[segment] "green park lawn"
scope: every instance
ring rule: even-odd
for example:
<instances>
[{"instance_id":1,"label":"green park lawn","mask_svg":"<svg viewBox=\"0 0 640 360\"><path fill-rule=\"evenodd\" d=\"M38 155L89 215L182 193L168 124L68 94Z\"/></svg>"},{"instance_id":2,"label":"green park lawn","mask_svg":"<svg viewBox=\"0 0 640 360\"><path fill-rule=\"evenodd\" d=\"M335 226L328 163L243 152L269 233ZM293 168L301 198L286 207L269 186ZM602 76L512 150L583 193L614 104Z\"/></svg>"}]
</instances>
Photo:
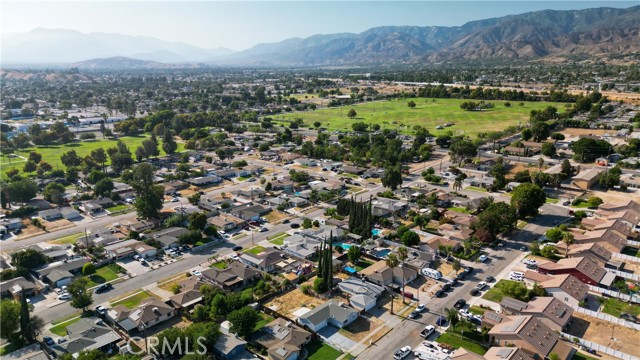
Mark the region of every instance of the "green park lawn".
<instances>
[{"instance_id":1,"label":"green park lawn","mask_svg":"<svg viewBox=\"0 0 640 360\"><path fill-rule=\"evenodd\" d=\"M548 102L524 102L522 106L518 106L519 102L511 102L511 107L504 106L505 101L486 101L494 104L496 108L480 111L465 111L460 108L460 104L470 100L460 99L440 99L409 98L402 100L392 100L380 102L369 102L333 108L326 108L313 111L297 112L274 116L274 122L287 122L298 118L302 118L306 126L311 126L316 120L329 130L352 130L351 124L358 122L364 122L370 124L379 124L382 129L386 128L395 129L403 133L412 133L414 124L423 126L433 134L438 135L450 131L467 135L473 135L483 132L502 130L509 126L528 123L530 110L540 110L552 105L563 110L563 104ZM440 125L452 121L456 125L436 131L436 126ZM354 119L348 119L347 112L352 108L358 113ZM412 100L418 105L411 110L406 104Z\"/></svg>"},{"instance_id":2,"label":"green park lawn","mask_svg":"<svg viewBox=\"0 0 640 360\"><path fill-rule=\"evenodd\" d=\"M22 150L16 154L26 158L31 151L35 151L42 155L42 160L52 165L53 169L63 169L65 168L60 159L61 154L71 150L75 150L79 157L84 157L88 155L95 149L100 148L106 149L116 146L118 140L125 142L133 156L137 147L141 145L143 141L150 136L145 134L145 135L122 137L116 140L112 139L100 139L84 141L78 141L68 144L63 145L41 146L36 146ZM14 158L11 165L5 166L8 162L8 158L3 156L2 158L3 172L15 167L21 171L24 165L24 161ZM179 142L176 152L180 152L184 150L184 144ZM159 138L159 145L160 155L167 155L162 149L162 142Z\"/></svg>"},{"instance_id":3,"label":"green park lawn","mask_svg":"<svg viewBox=\"0 0 640 360\"><path fill-rule=\"evenodd\" d=\"M93 287L103 283L108 282L114 280L118 278L118 271L110 266L105 266L100 268L96 269L96 273L92 275L88 276L89 283L88 284L89 287Z\"/></svg>"},{"instance_id":4,"label":"green park lawn","mask_svg":"<svg viewBox=\"0 0 640 360\"><path fill-rule=\"evenodd\" d=\"M153 295L146 291L142 291L138 293L121 300L111 303L112 307L114 307L118 305L122 305L130 309L131 309L137 306L144 300L151 297Z\"/></svg>"},{"instance_id":5,"label":"green park lawn","mask_svg":"<svg viewBox=\"0 0 640 360\"><path fill-rule=\"evenodd\" d=\"M326 344L317 339L313 339L308 345L307 343L308 359L311 360L335 360L343 354L341 352Z\"/></svg>"},{"instance_id":6,"label":"green park lawn","mask_svg":"<svg viewBox=\"0 0 640 360\"><path fill-rule=\"evenodd\" d=\"M511 282L515 282L516 281L508 280L503 280L505 279L498 281L494 287L493 287L482 296L483 299L499 303L503 298L506 295L502 292L501 287Z\"/></svg>"}]
</instances>

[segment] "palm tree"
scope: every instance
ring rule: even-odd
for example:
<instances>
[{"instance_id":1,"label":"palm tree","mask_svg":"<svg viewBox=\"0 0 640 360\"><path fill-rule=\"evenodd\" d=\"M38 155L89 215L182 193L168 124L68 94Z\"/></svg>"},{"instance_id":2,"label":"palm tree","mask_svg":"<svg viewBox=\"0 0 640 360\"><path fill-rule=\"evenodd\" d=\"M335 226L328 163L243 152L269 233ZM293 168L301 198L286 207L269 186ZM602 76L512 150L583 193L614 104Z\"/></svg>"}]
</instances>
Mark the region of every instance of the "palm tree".
<instances>
[{"instance_id":1,"label":"palm tree","mask_svg":"<svg viewBox=\"0 0 640 360\"><path fill-rule=\"evenodd\" d=\"M565 257L565 258L568 257L568 250L570 245L574 243L574 237L572 233L568 232L564 232L562 235L562 240L566 246Z\"/></svg>"},{"instance_id":2,"label":"palm tree","mask_svg":"<svg viewBox=\"0 0 640 360\"><path fill-rule=\"evenodd\" d=\"M458 311L454 308L445 308L445 317L449 322L454 330L456 329L456 325L458 324L459 320L458 315Z\"/></svg>"},{"instance_id":3,"label":"palm tree","mask_svg":"<svg viewBox=\"0 0 640 360\"><path fill-rule=\"evenodd\" d=\"M455 178L455 180L453 184L453 189L454 191L458 191L462 189L463 176L459 175Z\"/></svg>"},{"instance_id":4,"label":"palm tree","mask_svg":"<svg viewBox=\"0 0 640 360\"><path fill-rule=\"evenodd\" d=\"M399 265L399 260L398 256L394 253L389 253L387 256L386 260L386 264L393 272L393 269ZM391 314L393 314L393 295L392 293L391 304Z\"/></svg>"},{"instance_id":5,"label":"palm tree","mask_svg":"<svg viewBox=\"0 0 640 360\"><path fill-rule=\"evenodd\" d=\"M400 266L402 269L404 266L404 261L407 259L408 255L408 249L404 246L400 246L397 251L398 257L401 263ZM405 302L405 298L404 293L405 289L404 272L402 275L402 297L403 305Z\"/></svg>"}]
</instances>

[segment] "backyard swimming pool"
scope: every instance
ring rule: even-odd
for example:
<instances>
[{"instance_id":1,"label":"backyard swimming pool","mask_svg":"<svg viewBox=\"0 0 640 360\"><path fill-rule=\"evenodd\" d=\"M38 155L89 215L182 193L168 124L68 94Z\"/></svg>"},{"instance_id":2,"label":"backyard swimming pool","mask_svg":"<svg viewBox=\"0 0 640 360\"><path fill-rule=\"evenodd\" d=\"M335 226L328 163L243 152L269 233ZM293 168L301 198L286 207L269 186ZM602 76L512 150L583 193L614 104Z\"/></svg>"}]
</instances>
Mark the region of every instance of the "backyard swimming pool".
<instances>
[{"instance_id":1,"label":"backyard swimming pool","mask_svg":"<svg viewBox=\"0 0 640 360\"><path fill-rule=\"evenodd\" d=\"M372 235L377 236L379 236L380 235L382 231L379 229L372 229Z\"/></svg>"}]
</instances>

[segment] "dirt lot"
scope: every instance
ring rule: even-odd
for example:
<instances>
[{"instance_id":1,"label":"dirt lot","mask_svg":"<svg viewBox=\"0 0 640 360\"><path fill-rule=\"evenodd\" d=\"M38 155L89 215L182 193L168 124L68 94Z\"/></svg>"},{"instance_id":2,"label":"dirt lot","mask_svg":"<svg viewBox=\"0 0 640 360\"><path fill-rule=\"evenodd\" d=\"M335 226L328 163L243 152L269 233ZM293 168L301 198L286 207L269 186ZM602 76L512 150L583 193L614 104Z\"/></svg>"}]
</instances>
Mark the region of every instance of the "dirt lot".
<instances>
[{"instance_id":1,"label":"dirt lot","mask_svg":"<svg viewBox=\"0 0 640 360\"><path fill-rule=\"evenodd\" d=\"M636 198L640 197L640 192L632 190L622 191L617 190L601 191L592 191L594 190L588 192L584 197L587 198L594 196L600 197L605 203L619 203L617 204L625 203L631 198Z\"/></svg>"},{"instance_id":2,"label":"dirt lot","mask_svg":"<svg viewBox=\"0 0 640 360\"><path fill-rule=\"evenodd\" d=\"M326 301L312 296L303 294L301 290L297 289L289 292L277 298L266 304L266 306L286 316L291 317L293 313L301 307L313 308L320 305Z\"/></svg>"},{"instance_id":3,"label":"dirt lot","mask_svg":"<svg viewBox=\"0 0 640 360\"><path fill-rule=\"evenodd\" d=\"M360 341L381 325L361 317L346 327L339 330L340 334L356 342Z\"/></svg>"},{"instance_id":4,"label":"dirt lot","mask_svg":"<svg viewBox=\"0 0 640 360\"><path fill-rule=\"evenodd\" d=\"M441 272L444 277L448 277L455 274L456 273L450 264L443 261L443 263L442 261L437 269L438 270Z\"/></svg>"},{"instance_id":5,"label":"dirt lot","mask_svg":"<svg viewBox=\"0 0 640 360\"><path fill-rule=\"evenodd\" d=\"M287 218L291 216L288 214L277 211L272 211L263 217L265 217L269 223L275 224L273 223L278 223Z\"/></svg>"},{"instance_id":6,"label":"dirt lot","mask_svg":"<svg viewBox=\"0 0 640 360\"><path fill-rule=\"evenodd\" d=\"M565 128L565 129L558 131L564 134L572 136L587 135L602 135L613 132L611 131L613 130L593 129L571 128Z\"/></svg>"},{"instance_id":7,"label":"dirt lot","mask_svg":"<svg viewBox=\"0 0 640 360\"><path fill-rule=\"evenodd\" d=\"M42 225L44 226L46 230L50 232L74 226L74 225L71 221L64 219L60 219L62 220L51 221L47 221L41 220Z\"/></svg>"},{"instance_id":8,"label":"dirt lot","mask_svg":"<svg viewBox=\"0 0 640 360\"><path fill-rule=\"evenodd\" d=\"M19 237L18 236L18 240L20 240L28 238L45 233L45 231L35 226L31 225L28 221L24 221L23 223L25 227L23 228L21 233Z\"/></svg>"},{"instance_id":9,"label":"dirt lot","mask_svg":"<svg viewBox=\"0 0 640 360\"><path fill-rule=\"evenodd\" d=\"M574 312L572 323L569 333L622 352L635 356L640 356L640 346L638 346L638 332L626 327L618 326L608 322L600 320L596 318Z\"/></svg>"}]
</instances>

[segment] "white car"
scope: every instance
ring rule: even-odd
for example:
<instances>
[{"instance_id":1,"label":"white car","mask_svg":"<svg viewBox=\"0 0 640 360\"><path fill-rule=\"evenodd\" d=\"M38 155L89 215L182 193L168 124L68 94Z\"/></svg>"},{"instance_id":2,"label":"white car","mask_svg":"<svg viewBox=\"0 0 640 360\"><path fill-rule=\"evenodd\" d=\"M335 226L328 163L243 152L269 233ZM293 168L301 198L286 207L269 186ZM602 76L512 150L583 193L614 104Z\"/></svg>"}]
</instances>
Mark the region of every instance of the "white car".
<instances>
[{"instance_id":1,"label":"white car","mask_svg":"<svg viewBox=\"0 0 640 360\"><path fill-rule=\"evenodd\" d=\"M200 271L193 269L195 270L191 270L191 274L195 276L199 276L198 277L202 276L202 273Z\"/></svg>"},{"instance_id":2,"label":"white car","mask_svg":"<svg viewBox=\"0 0 640 360\"><path fill-rule=\"evenodd\" d=\"M537 266L538 264L536 260L530 259L525 259L523 262L528 265Z\"/></svg>"},{"instance_id":3,"label":"white car","mask_svg":"<svg viewBox=\"0 0 640 360\"><path fill-rule=\"evenodd\" d=\"M468 319L468 318L473 315L466 309L461 309L460 308L459 313L460 316Z\"/></svg>"},{"instance_id":4,"label":"white car","mask_svg":"<svg viewBox=\"0 0 640 360\"><path fill-rule=\"evenodd\" d=\"M420 304L416 307L416 311L420 312L420 313L424 312L427 308L426 308L425 304Z\"/></svg>"},{"instance_id":5,"label":"white car","mask_svg":"<svg viewBox=\"0 0 640 360\"><path fill-rule=\"evenodd\" d=\"M64 293L58 296L58 300L62 301L66 301L71 299L71 295L68 293Z\"/></svg>"},{"instance_id":6,"label":"white car","mask_svg":"<svg viewBox=\"0 0 640 360\"><path fill-rule=\"evenodd\" d=\"M412 348L409 346L405 346L395 351L393 356L395 360L400 360L406 358L411 352Z\"/></svg>"},{"instance_id":7,"label":"white car","mask_svg":"<svg viewBox=\"0 0 640 360\"><path fill-rule=\"evenodd\" d=\"M483 281L482 281L480 282L476 285L477 290L478 289L479 290L483 290L487 285L487 283Z\"/></svg>"},{"instance_id":8,"label":"white car","mask_svg":"<svg viewBox=\"0 0 640 360\"><path fill-rule=\"evenodd\" d=\"M140 256L136 254L136 255L133 256L133 259L137 261L139 261L140 257Z\"/></svg>"},{"instance_id":9,"label":"white car","mask_svg":"<svg viewBox=\"0 0 640 360\"><path fill-rule=\"evenodd\" d=\"M488 256L483 254L484 255L481 255L478 259L479 262L483 262L487 260L488 258Z\"/></svg>"},{"instance_id":10,"label":"white car","mask_svg":"<svg viewBox=\"0 0 640 360\"><path fill-rule=\"evenodd\" d=\"M98 314L103 315L106 313L107 309L105 307L101 306L97 306L95 310Z\"/></svg>"}]
</instances>

